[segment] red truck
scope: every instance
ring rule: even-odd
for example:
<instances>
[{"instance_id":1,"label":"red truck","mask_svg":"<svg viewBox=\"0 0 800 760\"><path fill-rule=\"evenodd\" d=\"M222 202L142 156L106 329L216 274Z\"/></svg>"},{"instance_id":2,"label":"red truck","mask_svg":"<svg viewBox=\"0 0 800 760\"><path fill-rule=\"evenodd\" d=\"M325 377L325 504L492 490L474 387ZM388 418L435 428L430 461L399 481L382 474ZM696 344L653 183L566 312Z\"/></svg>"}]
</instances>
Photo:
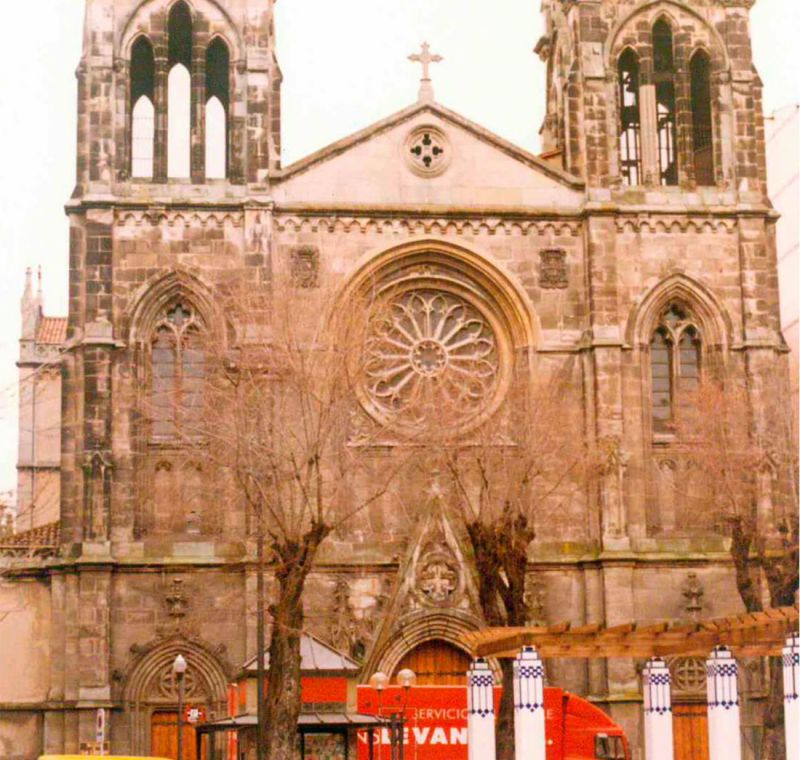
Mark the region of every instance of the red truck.
<instances>
[{"instance_id":1,"label":"red truck","mask_svg":"<svg viewBox=\"0 0 800 760\"><path fill-rule=\"evenodd\" d=\"M401 687L387 687L380 696L372 687L358 686L358 712L387 717L401 713L405 716L404 740L406 760L467 760L467 703L466 688L462 686L414 686L406 694ZM545 693L547 760L630 760L630 752L624 732L607 714L587 701L561 689L547 687ZM375 737L376 757L389 758L389 729L382 729ZM368 743L366 734L359 736L359 760L369 760ZM495 690L495 703L499 706L500 688Z\"/></svg>"}]
</instances>

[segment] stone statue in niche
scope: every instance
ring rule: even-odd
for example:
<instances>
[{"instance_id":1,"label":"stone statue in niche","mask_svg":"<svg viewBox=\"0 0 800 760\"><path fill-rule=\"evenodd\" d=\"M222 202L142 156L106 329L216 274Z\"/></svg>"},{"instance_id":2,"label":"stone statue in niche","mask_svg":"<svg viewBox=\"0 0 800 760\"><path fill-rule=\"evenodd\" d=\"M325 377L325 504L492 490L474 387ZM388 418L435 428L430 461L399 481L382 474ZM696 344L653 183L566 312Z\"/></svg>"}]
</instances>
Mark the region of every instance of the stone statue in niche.
<instances>
[{"instance_id":1,"label":"stone statue in niche","mask_svg":"<svg viewBox=\"0 0 800 760\"><path fill-rule=\"evenodd\" d=\"M330 644L340 651L349 655L357 661L362 662L365 655L372 627L370 620L365 617L358 620L352 607L350 596L350 587L346 577L338 577L333 595L333 608L329 618L327 637Z\"/></svg>"},{"instance_id":2,"label":"stone statue in niche","mask_svg":"<svg viewBox=\"0 0 800 760\"><path fill-rule=\"evenodd\" d=\"M182 578L174 578L165 593L164 600L170 617L174 619L177 623L186 616L189 605L189 600L186 593L186 589Z\"/></svg>"},{"instance_id":3,"label":"stone statue in niche","mask_svg":"<svg viewBox=\"0 0 800 760\"><path fill-rule=\"evenodd\" d=\"M566 250L558 248L550 248L540 251L540 287L544 289L564 289L568 287L568 273L566 261Z\"/></svg>"},{"instance_id":4,"label":"stone statue in niche","mask_svg":"<svg viewBox=\"0 0 800 760\"><path fill-rule=\"evenodd\" d=\"M691 619L697 619L702 609L702 598L704 594L704 589L696 573L690 571L682 587L682 595L686 599L684 609Z\"/></svg>"},{"instance_id":5,"label":"stone statue in niche","mask_svg":"<svg viewBox=\"0 0 800 760\"><path fill-rule=\"evenodd\" d=\"M300 246L293 249L291 253L291 278L293 287L306 289L318 287L319 281L319 250L314 246Z\"/></svg>"},{"instance_id":6,"label":"stone statue in niche","mask_svg":"<svg viewBox=\"0 0 800 760\"><path fill-rule=\"evenodd\" d=\"M546 626L545 605L545 589L541 579L536 576L527 580L524 598L528 613L528 619L527 624L531 626Z\"/></svg>"},{"instance_id":7,"label":"stone statue in niche","mask_svg":"<svg viewBox=\"0 0 800 760\"><path fill-rule=\"evenodd\" d=\"M604 529L604 534L609 537L620 538L624 537L627 529L627 515L624 501L622 496L624 492L624 479L630 456L621 448L621 439L617 436L611 435L602 437L597 442L597 462L596 467L597 473L601 478L601 500Z\"/></svg>"},{"instance_id":8,"label":"stone statue in niche","mask_svg":"<svg viewBox=\"0 0 800 760\"><path fill-rule=\"evenodd\" d=\"M257 212L250 234L250 247L251 251L262 254L267 254L269 249L269 234L264 224L261 212Z\"/></svg>"},{"instance_id":9,"label":"stone statue in niche","mask_svg":"<svg viewBox=\"0 0 800 760\"><path fill-rule=\"evenodd\" d=\"M103 540L107 539L109 506L111 463L110 456L104 452L97 450L87 454L84 463L85 524L84 524L85 536L90 539Z\"/></svg>"}]
</instances>

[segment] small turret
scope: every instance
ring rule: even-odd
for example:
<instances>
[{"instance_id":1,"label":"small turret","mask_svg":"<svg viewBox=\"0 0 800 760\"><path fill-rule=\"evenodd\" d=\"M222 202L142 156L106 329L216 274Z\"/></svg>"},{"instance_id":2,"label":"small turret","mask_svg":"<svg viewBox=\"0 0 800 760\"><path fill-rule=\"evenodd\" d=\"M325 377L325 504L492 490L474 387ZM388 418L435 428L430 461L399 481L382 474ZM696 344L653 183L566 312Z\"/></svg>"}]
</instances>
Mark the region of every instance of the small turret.
<instances>
[{"instance_id":1,"label":"small turret","mask_svg":"<svg viewBox=\"0 0 800 760\"><path fill-rule=\"evenodd\" d=\"M32 279L32 269L27 267L25 277L25 285L21 301L21 333L20 337L22 341L31 341L35 340L36 332L42 312L41 268L38 272L38 284L35 296L33 292Z\"/></svg>"}]
</instances>

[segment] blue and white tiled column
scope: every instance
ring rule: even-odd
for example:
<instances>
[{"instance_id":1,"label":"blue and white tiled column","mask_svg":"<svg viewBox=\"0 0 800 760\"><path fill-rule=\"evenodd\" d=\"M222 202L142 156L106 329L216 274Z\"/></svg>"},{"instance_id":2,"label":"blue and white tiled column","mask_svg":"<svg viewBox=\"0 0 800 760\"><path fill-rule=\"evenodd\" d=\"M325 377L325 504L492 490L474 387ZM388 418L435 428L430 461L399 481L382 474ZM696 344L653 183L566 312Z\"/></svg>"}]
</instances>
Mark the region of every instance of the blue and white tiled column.
<instances>
[{"instance_id":1,"label":"blue and white tiled column","mask_svg":"<svg viewBox=\"0 0 800 760\"><path fill-rule=\"evenodd\" d=\"M468 760L495 760L496 755L495 742L494 678L486 659L480 658L473 661L472 665L467 675L468 703Z\"/></svg>"},{"instance_id":2,"label":"blue and white tiled column","mask_svg":"<svg viewBox=\"0 0 800 760\"><path fill-rule=\"evenodd\" d=\"M670 672L664 660L658 657L653 657L648 662L643 671L645 760L674 760L673 742L673 717L671 703L671 681Z\"/></svg>"},{"instance_id":3,"label":"blue and white tiled column","mask_svg":"<svg viewBox=\"0 0 800 760\"><path fill-rule=\"evenodd\" d=\"M535 647L524 647L514 661L514 721L516 760L546 760L545 712L544 707L544 670L542 662Z\"/></svg>"},{"instance_id":4,"label":"blue and white tiled column","mask_svg":"<svg viewBox=\"0 0 800 760\"><path fill-rule=\"evenodd\" d=\"M738 667L729 649L723 646L717 646L706 661L707 676L708 729L709 735L709 760L741 760L740 712L737 681Z\"/></svg>"},{"instance_id":5,"label":"blue and white tiled column","mask_svg":"<svg viewBox=\"0 0 800 760\"><path fill-rule=\"evenodd\" d=\"M782 654L783 668L784 708L786 743L786 760L800 760L800 637L796 634L787 638Z\"/></svg>"}]
</instances>

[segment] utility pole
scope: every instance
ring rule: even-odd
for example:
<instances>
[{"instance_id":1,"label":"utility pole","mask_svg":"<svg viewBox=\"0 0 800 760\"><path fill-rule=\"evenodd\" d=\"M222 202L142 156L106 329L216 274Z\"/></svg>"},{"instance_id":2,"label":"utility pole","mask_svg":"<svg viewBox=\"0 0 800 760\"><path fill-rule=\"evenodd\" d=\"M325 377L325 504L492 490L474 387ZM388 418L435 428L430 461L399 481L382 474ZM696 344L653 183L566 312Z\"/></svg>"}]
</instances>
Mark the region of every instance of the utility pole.
<instances>
[{"instance_id":1,"label":"utility pole","mask_svg":"<svg viewBox=\"0 0 800 760\"><path fill-rule=\"evenodd\" d=\"M257 557L256 580L257 606L256 611L257 619L256 623L257 653L257 719L256 756L257 760L266 760L264 728L265 684L265 653L264 649L265 629L264 580L264 543L263 510L259 508L257 516Z\"/></svg>"}]
</instances>

